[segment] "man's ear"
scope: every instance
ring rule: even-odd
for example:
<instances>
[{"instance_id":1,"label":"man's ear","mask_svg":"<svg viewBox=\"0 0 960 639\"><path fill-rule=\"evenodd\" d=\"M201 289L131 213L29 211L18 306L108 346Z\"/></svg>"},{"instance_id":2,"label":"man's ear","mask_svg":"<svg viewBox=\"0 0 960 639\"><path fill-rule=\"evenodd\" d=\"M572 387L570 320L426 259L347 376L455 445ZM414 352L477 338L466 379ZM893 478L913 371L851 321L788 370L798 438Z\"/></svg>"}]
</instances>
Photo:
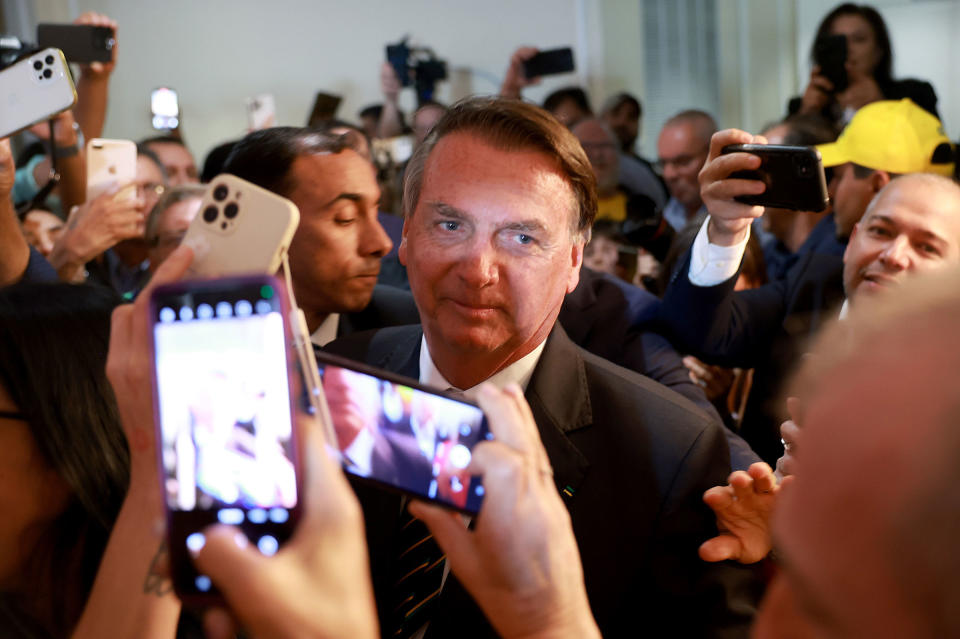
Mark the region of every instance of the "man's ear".
<instances>
[{"instance_id":1,"label":"man's ear","mask_svg":"<svg viewBox=\"0 0 960 639\"><path fill-rule=\"evenodd\" d=\"M566 290L567 294L571 293L577 286L579 282L579 276L583 261L585 244L583 240L574 243L571 249L571 269Z\"/></svg>"},{"instance_id":2,"label":"man's ear","mask_svg":"<svg viewBox=\"0 0 960 639\"><path fill-rule=\"evenodd\" d=\"M892 178L890 174L886 171L880 170L876 170L871 175L871 186L874 193L876 194L890 182Z\"/></svg>"},{"instance_id":3,"label":"man's ear","mask_svg":"<svg viewBox=\"0 0 960 639\"><path fill-rule=\"evenodd\" d=\"M398 247L398 260L403 266L407 266L407 241L408 221L408 217L404 215L404 218L401 235L401 241Z\"/></svg>"},{"instance_id":4,"label":"man's ear","mask_svg":"<svg viewBox=\"0 0 960 639\"><path fill-rule=\"evenodd\" d=\"M859 229L860 224L859 222L854 225L851 233L844 251L843 260L844 264L846 264L851 245L852 245L855 240L857 234Z\"/></svg>"}]
</instances>

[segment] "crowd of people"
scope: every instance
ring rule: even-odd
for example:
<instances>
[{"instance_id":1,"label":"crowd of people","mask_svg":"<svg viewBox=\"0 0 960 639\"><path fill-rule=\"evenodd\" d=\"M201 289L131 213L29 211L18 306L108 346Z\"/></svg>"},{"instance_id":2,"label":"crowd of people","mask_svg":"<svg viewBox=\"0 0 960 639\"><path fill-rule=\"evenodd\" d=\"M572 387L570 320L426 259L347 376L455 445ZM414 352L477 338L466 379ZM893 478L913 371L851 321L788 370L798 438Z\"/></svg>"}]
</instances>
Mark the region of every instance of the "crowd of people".
<instances>
[{"instance_id":1,"label":"crowd of people","mask_svg":"<svg viewBox=\"0 0 960 639\"><path fill-rule=\"evenodd\" d=\"M588 93L575 85L554 92L539 106L524 99L524 62L539 52L530 46L512 52L499 95L467 97L450 105L424 99L407 125L397 99L403 85L389 62L380 70L384 102L361 110L357 124L341 120L265 128L219 145L199 165L178 130L138 142L135 181L86 198L84 141L108 135L109 84L117 61L77 65L77 106L22 133L15 156L9 139L0 141L0 449L5 476L0 495L8 515L0 526L0 635L30 637L378 637L792 637L960 637L960 589L955 582L960 435L956 428L959 350L951 336L960 307L960 196L953 145L938 118L935 92L924 81L893 78L891 37L876 9L844 3L825 16L816 37L845 36L847 86L839 91L815 63L806 90L757 134L728 128L694 104L665 121L653 160L636 153L642 102L626 92L609 96L594 113ZM349 478L329 449L350 449L364 425L331 436L318 417L301 410L294 418L302 473L297 530L277 554L263 552L236 528L221 523L205 530L205 544L191 549L195 566L223 593L221 604L201 611L183 606L171 586L151 375L150 293L185 277L198 247L182 243L212 179L226 172L288 199L301 213L284 268L314 348L474 400L484 411L492 437L475 445L465 473L482 480L483 503L472 517ZM757 154L723 151L728 145L773 143L817 148L829 181L830 207L822 212L767 208L742 202L768 186L734 174L760 168ZM78 22L124 31L107 16L86 13ZM400 160L389 152L408 135L413 152ZM369 475L377 457L354 463Z\"/></svg>"}]
</instances>

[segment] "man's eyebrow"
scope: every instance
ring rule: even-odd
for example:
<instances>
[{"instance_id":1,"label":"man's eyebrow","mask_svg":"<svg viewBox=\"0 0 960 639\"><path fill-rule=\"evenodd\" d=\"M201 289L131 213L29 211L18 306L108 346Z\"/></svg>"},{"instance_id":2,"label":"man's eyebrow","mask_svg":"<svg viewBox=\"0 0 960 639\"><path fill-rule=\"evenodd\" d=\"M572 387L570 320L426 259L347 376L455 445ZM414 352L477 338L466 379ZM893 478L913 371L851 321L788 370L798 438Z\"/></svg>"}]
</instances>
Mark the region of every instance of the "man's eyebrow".
<instances>
[{"instance_id":1,"label":"man's eyebrow","mask_svg":"<svg viewBox=\"0 0 960 639\"><path fill-rule=\"evenodd\" d=\"M545 227L539 220L525 220L507 224L504 228L509 230L524 231L541 231L545 229Z\"/></svg>"},{"instance_id":2,"label":"man's eyebrow","mask_svg":"<svg viewBox=\"0 0 960 639\"><path fill-rule=\"evenodd\" d=\"M432 201L427 204L437 213L444 216L462 220L468 219L470 216L464 211L446 203L441 201Z\"/></svg>"},{"instance_id":3,"label":"man's eyebrow","mask_svg":"<svg viewBox=\"0 0 960 639\"><path fill-rule=\"evenodd\" d=\"M370 199L359 193L342 192L328 202L322 205L322 209L328 208L340 201L348 201L357 203L361 203L365 200ZM379 198L377 202L379 204Z\"/></svg>"}]
</instances>

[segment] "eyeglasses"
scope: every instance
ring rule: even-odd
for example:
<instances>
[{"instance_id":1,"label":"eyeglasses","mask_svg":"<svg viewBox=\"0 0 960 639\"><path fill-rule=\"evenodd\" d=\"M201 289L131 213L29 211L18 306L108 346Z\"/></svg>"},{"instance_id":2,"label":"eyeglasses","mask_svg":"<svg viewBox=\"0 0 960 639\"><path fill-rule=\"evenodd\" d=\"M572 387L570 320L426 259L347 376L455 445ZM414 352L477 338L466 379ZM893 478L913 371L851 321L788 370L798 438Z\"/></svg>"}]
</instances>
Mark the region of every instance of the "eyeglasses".
<instances>
[{"instance_id":1,"label":"eyeglasses","mask_svg":"<svg viewBox=\"0 0 960 639\"><path fill-rule=\"evenodd\" d=\"M0 419L6 419L22 421L27 421L27 417L24 413L13 411L0 411Z\"/></svg>"}]
</instances>

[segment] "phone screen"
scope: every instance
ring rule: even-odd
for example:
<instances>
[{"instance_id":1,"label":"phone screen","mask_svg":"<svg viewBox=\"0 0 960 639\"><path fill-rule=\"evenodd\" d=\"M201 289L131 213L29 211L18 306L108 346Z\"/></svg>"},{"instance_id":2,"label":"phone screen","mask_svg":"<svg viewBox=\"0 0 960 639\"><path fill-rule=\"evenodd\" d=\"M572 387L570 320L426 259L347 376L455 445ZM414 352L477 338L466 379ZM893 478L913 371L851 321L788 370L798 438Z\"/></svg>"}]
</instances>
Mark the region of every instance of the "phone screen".
<instances>
[{"instance_id":1,"label":"phone screen","mask_svg":"<svg viewBox=\"0 0 960 639\"><path fill-rule=\"evenodd\" d=\"M210 580L194 571L187 550L203 547L202 528L216 522L239 526L263 553L271 556L289 536L299 500L287 344L281 288L272 278L261 277L189 283L158 289L153 296L153 331L157 409L164 495L168 513L170 549L176 591L188 595L212 592Z\"/></svg>"},{"instance_id":2,"label":"phone screen","mask_svg":"<svg viewBox=\"0 0 960 639\"><path fill-rule=\"evenodd\" d=\"M326 400L345 470L352 475L368 479L411 495L474 514L479 511L484 492L480 477L471 476L465 471L472 458L473 448L481 441L492 439L483 412L475 405L365 372L320 360L319 364Z\"/></svg>"},{"instance_id":3,"label":"phone screen","mask_svg":"<svg viewBox=\"0 0 960 639\"><path fill-rule=\"evenodd\" d=\"M152 123L154 128L160 130L169 130L176 129L179 124L179 109L177 92L171 88L161 87L154 90L151 94L151 101Z\"/></svg>"}]
</instances>

